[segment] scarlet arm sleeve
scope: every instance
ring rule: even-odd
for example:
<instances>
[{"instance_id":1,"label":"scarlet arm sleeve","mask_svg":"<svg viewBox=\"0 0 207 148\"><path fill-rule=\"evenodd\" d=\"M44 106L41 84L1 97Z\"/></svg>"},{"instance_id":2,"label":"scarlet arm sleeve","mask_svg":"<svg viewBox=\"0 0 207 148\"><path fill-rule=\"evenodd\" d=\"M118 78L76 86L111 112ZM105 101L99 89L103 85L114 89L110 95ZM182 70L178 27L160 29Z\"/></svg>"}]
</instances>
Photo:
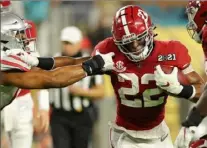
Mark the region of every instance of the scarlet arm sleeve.
<instances>
[{"instance_id":1,"label":"scarlet arm sleeve","mask_svg":"<svg viewBox=\"0 0 207 148\"><path fill-rule=\"evenodd\" d=\"M97 52L97 51L103 54L105 54L109 52L108 50L110 49L107 49L108 41L108 39L106 39L102 41L97 44L94 49L91 55L91 56L95 56Z\"/></svg>"},{"instance_id":2,"label":"scarlet arm sleeve","mask_svg":"<svg viewBox=\"0 0 207 148\"><path fill-rule=\"evenodd\" d=\"M181 42L177 41L173 41L174 50L177 56L175 57L177 58L176 61L176 65L179 69L183 70L187 68L190 64L191 62L191 58L188 52L188 50Z\"/></svg>"}]
</instances>

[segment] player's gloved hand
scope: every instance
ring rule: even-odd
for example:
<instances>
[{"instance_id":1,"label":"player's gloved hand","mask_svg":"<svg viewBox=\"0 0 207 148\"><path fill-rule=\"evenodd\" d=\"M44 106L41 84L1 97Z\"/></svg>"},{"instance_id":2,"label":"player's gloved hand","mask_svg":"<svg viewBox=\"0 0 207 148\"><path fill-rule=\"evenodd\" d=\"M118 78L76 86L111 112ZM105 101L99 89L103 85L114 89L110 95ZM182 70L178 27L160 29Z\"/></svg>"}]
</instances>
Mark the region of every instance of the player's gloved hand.
<instances>
[{"instance_id":1,"label":"player's gloved hand","mask_svg":"<svg viewBox=\"0 0 207 148\"><path fill-rule=\"evenodd\" d=\"M183 87L179 82L178 79L177 74L178 76L178 68L176 67L175 66L171 74L165 74L162 70L159 64L157 67L156 65L156 69L154 73L156 84L159 87L164 90L165 90L170 93L175 94L175 95L180 93L182 91Z\"/></svg>"},{"instance_id":2,"label":"player's gloved hand","mask_svg":"<svg viewBox=\"0 0 207 148\"><path fill-rule=\"evenodd\" d=\"M176 138L174 146L176 148L189 148L190 145L193 140L196 129L196 127L194 126L190 126L192 127L183 127L181 128L179 133L177 137Z\"/></svg>"},{"instance_id":3,"label":"player's gloved hand","mask_svg":"<svg viewBox=\"0 0 207 148\"><path fill-rule=\"evenodd\" d=\"M6 51L7 56L11 55L19 57L20 59L29 65L33 67L37 66L39 63L39 61L37 57L32 55L33 54L28 53L22 49L11 49Z\"/></svg>"},{"instance_id":4,"label":"player's gloved hand","mask_svg":"<svg viewBox=\"0 0 207 148\"><path fill-rule=\"evenodd\" d=\"M101 54L101 53L97 51L96 54L96 55L100 55L103 59L104 61L104 65L102 69L101 70L105 72L105 71L109 71L113 70L114 66L113 57L115 55L114 52L111 52L107 54Z\"/></svg>"},{"instance_id":5,"label":"player's gloved hand","mask_svg":"<svg viewBox=\"0 0 207 148\"><path fill-rule=\"evenodd\" d=\"M115 53L111 52L107 54L102 54L98 53L98 54L94 56L90 59L84 62L83 62L82 66L85 71L86 72L88 76L96 74L100 74L100 73L113 70L114 64L113 59L112 61L112 57L115 55L113 54Z\"/></svg>"}]
</instances>

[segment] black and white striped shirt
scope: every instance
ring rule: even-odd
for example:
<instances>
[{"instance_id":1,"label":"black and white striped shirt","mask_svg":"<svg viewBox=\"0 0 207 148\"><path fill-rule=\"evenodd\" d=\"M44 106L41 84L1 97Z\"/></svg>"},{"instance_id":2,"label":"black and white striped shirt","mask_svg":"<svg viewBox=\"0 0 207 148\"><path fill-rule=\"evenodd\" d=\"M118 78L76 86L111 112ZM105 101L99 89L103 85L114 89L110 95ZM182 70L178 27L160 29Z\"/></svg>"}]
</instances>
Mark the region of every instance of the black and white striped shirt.
<instances>
[{"instance_id":1,"label":"black and white striped shirt","mask_svg":"<svg viewBox=\"0 0 207 148\"><path fill-rule=\"evenodd\" d=\"M68 87L64 87L66 88L52 89L50 89L50 102L52 107L56 109L60 109L66 111L73 111L80 112L89 107L92 105L92 101L88 98L82 96L78 96L71 94ZM89 89L97 85L99 85L103 84L103 76L101 75L95 75L97 76L93 76L87 77L73 84L74 85L81 87L85 89Z\"/></svg>"}]
</instances>

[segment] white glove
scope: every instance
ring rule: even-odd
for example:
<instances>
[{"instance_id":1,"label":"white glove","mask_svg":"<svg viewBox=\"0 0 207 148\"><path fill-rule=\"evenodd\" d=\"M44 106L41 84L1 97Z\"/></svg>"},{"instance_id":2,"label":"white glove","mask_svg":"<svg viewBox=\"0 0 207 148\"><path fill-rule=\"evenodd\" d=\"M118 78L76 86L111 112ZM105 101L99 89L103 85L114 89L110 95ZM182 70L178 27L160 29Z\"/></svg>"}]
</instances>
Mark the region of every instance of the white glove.
<instances>
[{"instance_id":1,"label":"white glove","mask_svg":"<svg viewBox=\"0 0 207 148\"><path fill-rule=\"evenodd\" d=\"M7 50L6 53L7 56L12 55L17 56L23 61L27 64L33 67L37 66L39 63L39 61L37 57L35 56L33 56L29 53L28 53L25 51L21 49L9 49L11 50Z\"/></svg>"},{"instance_id":2,"label":"white glove","mask_svg":"<svg viewBox=\"0 0 207 148\"><path fill-rule=\"evenodd\" d=\"M194 140L194 136L196 129L196 127L194 126L192 126L188 128L186 127L182 127L177 137L176 138L174 146L176 148L189 148L190 143Z\"/></svg>"},{"instance_id":3,"label":"white glove","mask_svg":"<svg viewBox=\"0 0 207 148\"><path fill-rule=\"evenodd\" d=\"M182 91L183 87L179 82L178 79L177 74L178 76L178 68L176 67L175 66L171 74L165 74L162 70L159 64L157 67L156 65L156 69L154 73L155 77L154 76L156 83L156 85L162 89L167 91L168 92L176 95L180 93Z\"/></svg>"},{"instance_id":4,"label":"white glove","mask_svg":"<svg viewBox=\"0 0 207 148\"><path fill-rule=\"evenodd\" d=\"M103 59L105 63L102 69L102 71L110 71L114 69L114 63L112 57L115 55L114 52L111 52L107 54L101 54L100 52L96 51L96 55L100 55Z\"/></svg>"}]
</instances>

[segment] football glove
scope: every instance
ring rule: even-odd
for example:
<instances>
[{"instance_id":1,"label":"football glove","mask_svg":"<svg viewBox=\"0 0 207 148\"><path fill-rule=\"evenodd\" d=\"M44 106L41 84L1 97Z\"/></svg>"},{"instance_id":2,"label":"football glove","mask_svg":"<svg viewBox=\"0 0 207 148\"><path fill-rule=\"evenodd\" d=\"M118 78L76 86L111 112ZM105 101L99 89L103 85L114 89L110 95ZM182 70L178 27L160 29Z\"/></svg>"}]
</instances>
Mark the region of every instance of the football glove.
<instances>
[{"instance_id":1,"label":"football glove","mask_svg":"<svg viewBox=\"0 0 207 148\"><path fill-rule=\"evenodd\" d=\"M84 62L83 62L82 66L83 68L86 72L88 76L96 74L100 74L100 73L113 70L114 64L113 59L112 61L112 57L115 55L113 54L115 53L111 52L107 54L101 54L99 53L94 56L90 59Z\"/></svg>"},{"instance_id":2,"label":"football glove","mask_svg":"<svg viewBox=\"0 0 207 148\"><path fill-rule=\"evenodd\" d=\"M178 79L177 74L178 76L178 68L176 67L174 67L173 72L172 70L171 74L165 74L162 70L159 64L157 67L156 65L156 69L154 73L155 77L154 76L156 83L156 85L162 89L167 91L168 92L176 95L180 93L182 91L183 87L179 82Z\"/></svg>"},{"instance_id":3,"label":"football glove","mask_svg":"<svg viewBox=\"0 0 207 148\"><path fill-rule=\"evenodd\" d=\"M196 129L196 127L194 126L190 126L192 127L182 127L177 137L176 138L174 146L176 148L189 148L190 145L193 140Z\"/></svg>"},{"instance_id":4,"label":"football glove","mask_svg":"<svg viewBox=\"0 0 207 148\"><path fill-rule=\"evenodd\" d=\"M11 49L6 51L7 56L11 55L16 56L17 56L23 61L32 67L34 67L38 65L39 63L39 61L37 57L32 55L33 54L28 53L25 51L21 49Z\"/></svg>"}]
</instances>

